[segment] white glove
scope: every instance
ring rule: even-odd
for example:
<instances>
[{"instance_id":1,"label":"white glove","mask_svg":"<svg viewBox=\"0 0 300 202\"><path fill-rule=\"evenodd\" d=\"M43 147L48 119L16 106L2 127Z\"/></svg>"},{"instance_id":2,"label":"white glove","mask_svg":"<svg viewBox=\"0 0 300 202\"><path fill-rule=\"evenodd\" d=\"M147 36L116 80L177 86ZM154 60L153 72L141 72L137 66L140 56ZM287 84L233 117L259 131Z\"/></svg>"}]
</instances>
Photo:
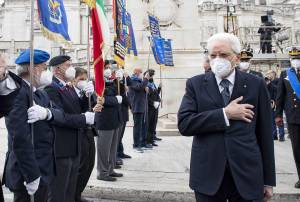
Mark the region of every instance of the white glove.
<instances>
[{"instance_id":1,"label":"white glove","mask_svg":"<svg viewBox=\"0 0 300 202\"><path fill-rule=\"evenodd\" d=\"M86 124L91 125L93 125L94 124L95 114L94 112L87 112L84 114L86 119Z\"/></svg>"},{"instance_id":2,"label":"white glove","mask_svg":"<svg viewBox=\"0 0 300 202\"><path fill-rule=\"evenodd\" d=\"M38 178L32 182L28 183L28 185L25 181L24 184L29 195L34 195L35 193L38 189L40 181L40 177Z\"/></svg>"},{"instance_id":3,"label":"white glove","mask_svg":"<svg viewBox=\"0 0 300 202\"><path fill-rule=\"evenodd\" d=\"M88 95L94 93L94 86L92 81L89 81L85 87L84 90L87 96Z\"/></svg>"},{"instance_id":4,"label":"white glove","mask_svg":"<svg viewBox=\"0 0 300 202\"><path fill-rule=\"evenodd\" d=\"M116 96L117 99L119 104L123 103L122 102L122 98L123 100L122 96L118 96L120 95Z\"/></svg>"},{"instance_id":5,"label":"white glove","mask_svg":"<svg viewBox=\"0 0 300 202\"><path fill-rule=\"evenodd\" d=\"M121 69L120 69L116 71L116 76L118 79L122 79L124 74L124 71Z\"/></svg>"},{"instance_id":6,"label":"white glove","mask_svg":"<svg viewBox=\"0 0 300 202\"><path fill-rule=\"evenodd\" d=\"M47 119L48 115L48 110L45 108L38 105L35 105L33 106L27 110L28 116L28 121L26 122L30 123L34 123L38 121Z\"/></svg>"},{"instance_id":7,"label":"white glove","mask_svg":"<svg viewBox=\"0 0 300 202\"><path fill-rule=\"evenodd\" d=\"M160 104L159 102L155 101L154 104L154 108L157 109L158 109L158 108Z\"/></svg>"}]
</instances>

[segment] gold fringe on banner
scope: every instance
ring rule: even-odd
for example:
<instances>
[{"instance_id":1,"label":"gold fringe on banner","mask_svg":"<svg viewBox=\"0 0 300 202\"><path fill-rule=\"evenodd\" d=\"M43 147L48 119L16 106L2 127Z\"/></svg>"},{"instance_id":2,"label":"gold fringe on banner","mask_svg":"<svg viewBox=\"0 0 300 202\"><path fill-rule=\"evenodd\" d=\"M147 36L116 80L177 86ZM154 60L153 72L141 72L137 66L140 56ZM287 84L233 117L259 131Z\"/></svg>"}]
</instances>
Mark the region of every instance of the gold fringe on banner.
<instances>
[{"instance_id":1,"label":"gold fringe on banner","mask_svg":"<svg viewBox=\"0 0 300 202\"><path fill-rule=\"evenodd\" d=\"M71 42L66 40L62 35L55 33L49 30L45 27L41 25L41 30L44 36L50 40L60 43L64 44L65 45L70 48L71 46L72 48L72 46Z\"/></svg>"},{"instance_id":2,"label":"gold fringe on banner","mask_svg":"<svg viewBox=\"0 0 300 202\"><path fill-rule=\"evenodd\" d=\"M96 0L82 0L80 1L88 5L89 7L94 8L96 5Z\"/></svg>"},{"instance_id":3,"label":"gold fringe on banner","mask_svg":"<svg viewBox=\"0 0 300 202\"><path fill-rule=\"evenodd\" d=\"M117 64L121 66L125 66L125 61L116 55L115 54L114 59L117 63Z\"/></svg>"}]
</instances>

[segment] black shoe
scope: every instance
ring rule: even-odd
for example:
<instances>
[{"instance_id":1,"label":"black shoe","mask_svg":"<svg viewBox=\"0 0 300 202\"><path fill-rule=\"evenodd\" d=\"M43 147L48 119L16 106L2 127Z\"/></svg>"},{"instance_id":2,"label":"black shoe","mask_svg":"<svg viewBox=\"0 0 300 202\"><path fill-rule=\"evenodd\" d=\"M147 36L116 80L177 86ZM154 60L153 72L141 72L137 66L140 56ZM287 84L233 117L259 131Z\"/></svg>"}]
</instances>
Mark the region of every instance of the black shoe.
<instances>
[{"instance_id":1,"label":"black shoe","mask_svg":"<svg viewBox=\"0 0 300 202\"><path fill-rule=\"evenodd\" d=\"M153 149L153 146L151 144L147 144L141 148L145 149L143 150L149 150Z\"/></svg>"},{"instance_id":2,"label":"black shoe","mask_svg":"<svg viewBox=\"0 0 300 202\"><path fill-rule=\"evenodd\" d=\"M97 177L98 180L106 181L110 181L113 182L117 180L116 178L110 176L106 176L104 177Z\"/></svg>"},{"instance_id":3,"label":"black shoe","mask_svg":"<svg viewBox=\"0 0 300 202\"><path fill-rule=\"evenodd\" d=\"M123 168L119 165L115 165L114 169L115 168L116 169L120 169Z\"/></svg>"},{"instance_id":4,"label":"black shoe","mask_svg":"<svg viewBox=\"0 0 300 202\"><path fill-rule=\"evenodd\" d=\"M153 142L152 145L153 146L159 146L157 144Z\"/></svg>"},{"instance_id":5,"label":"black shoe","mask_svg":"<svg viewBox=\"0 0 300 202\"><path fill-rule=\"evenodd\" d=\"M82 198L78 201L76 202L94 202L92 200L84 199L86 198Z\"/></svg>"},{"instance_id":6,"label":"black shoe","mask_svg":"<svg viewBox=\"0 0 300 202\"><path fill-rule=\"evenodd\" d=\"M120 165L119 166L123 165L123 163L122 159L117 159L116 161L116 165Z\"/></svg>"},{"instance_id":7,"label":"black shoe","mask_svg":"<svg viewBox=\"0 0 300 202\"><path fill-rule=\"evenodd\" d=\"M126 154L122 154L118 156L122 159L124 159L128 158L128 159L132 158L132 157Z\"/></svg>"},{"instance_id":8,"label":"black shoe","mask_svg":"<svg viewBox=\"0 0 300 202\"><path fill-rule=\"evenodd\" d=\"M123 177L123 174L121 173L117 173L115 172L109 175L112 177Z\"/></svg>"},{"instance_id":9,"label":"black shoe","mask_svg":"<svg viewBox=\"0 0 300 202\"><path fill-rule=\"evenodd\" d=\"M141 147L137 147L136 149L135 147L135 151L138 153L144 153L144 151Z\"/></svg>"},{"instance_id":10,"label":"black shoe","mask_svg":"<svg viewBox=\"0 0 300 202\"><path fill-rule=\"evenodd\" d=\"M274 140L278 140L278 137L276 136L275 135Z\"/></svg>"},{"instance_id":11,"label":"black shoe","mask_svg":"<svg viewBox=\"0 0 300 202\"><path fill-rule=\"evenodd\" d=\"M161 141L163 139L156 137L154 137L154 140L157 141Z\"/></svg>"},{"instance_id":12,"label":"black shoe","mask_svg":"<svg viewBox=\"0 0 300 202\"><path fill-rule=\"evenodd\" d=\"M280 137L279 140L280 142L284 142L285 141L285 137Z\"/></svg>"},{"instance_id":13,"label":"black shoe","mask_svg":"<svg viewBox=\"0 0 300 202\"><path fill-rule=\"evenodd\" d=\"M295 184L295 188L300 189L300 180Z\"/></svg>"}]
</instances>

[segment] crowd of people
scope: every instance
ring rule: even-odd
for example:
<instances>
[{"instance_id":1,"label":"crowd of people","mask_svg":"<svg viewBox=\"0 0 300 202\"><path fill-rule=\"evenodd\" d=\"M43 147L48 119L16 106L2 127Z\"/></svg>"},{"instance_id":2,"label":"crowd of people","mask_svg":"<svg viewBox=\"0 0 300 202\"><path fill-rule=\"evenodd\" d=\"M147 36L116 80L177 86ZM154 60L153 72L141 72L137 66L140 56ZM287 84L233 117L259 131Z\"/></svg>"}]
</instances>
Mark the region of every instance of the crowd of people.
<instances>
[{"instance_id":1,"label":"crowd of people","mask_svg":"<svg viewBox=\"0 0 300 202\"><path fill-rule=\"evenodd\" d=\"M124 152L122 140L129 117L129 109L131 109L134 119L133 146L137 152L142 152L146 149L152 149L160 139L156 137L156 127L160 102L160 95L161 85L157 88L153 79L155 71L150 69L144 72L140 68L136 68L132 76L127 75L122 68L118 68L114 61L105 61L104 77L105 81L105 89L102 97L97 97L94 91L94 82L89 80L87 70L79 67L74 68L70 57L65 55L53 57L47 64L50 56L47 52L40 50L34 50L34 62L33 69L30 69L30 50L26 49L15 61L16 65L16 74L7 70L5 57L0 54L0 115L5 117L5 122L8 133L8 147L2 183L13 193L15 202L30 202L33 196L35 202L80 202L87 201L81 195L87 184L95 164L95 154L97 149L97 179L105 181L116 181L118 177L122 177L123 173L119 173L114 170L120 169L124 158L132 158ZM0 201L4 200L1 188ZM94 138L96 137L96 148Z\"/></svg>"}]
</instances>

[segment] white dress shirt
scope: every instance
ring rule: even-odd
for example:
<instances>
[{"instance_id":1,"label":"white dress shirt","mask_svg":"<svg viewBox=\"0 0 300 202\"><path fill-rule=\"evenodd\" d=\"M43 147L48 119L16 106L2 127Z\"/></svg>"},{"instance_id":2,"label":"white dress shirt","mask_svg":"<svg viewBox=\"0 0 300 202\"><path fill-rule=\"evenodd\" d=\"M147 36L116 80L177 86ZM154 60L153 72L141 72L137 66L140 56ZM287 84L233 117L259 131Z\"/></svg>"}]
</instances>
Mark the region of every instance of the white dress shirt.
<instances>
[{"instance_id":1,"label":"white dress shirt","mask_svg":"<svg viewBox=\"0 0 300 202\"><path fill-rule=\"evenodd\" d=\"M228 77L224 78L225 79L227 79L230 83L229 87L230 95L231 96L232 94L235 81L236 70L234 68L234 70ZM224 90L223 86L220 85L220 84L223 79L221 78L219 78L219 77L215 75L215 76L218 86L220 93ZM230 123L228 118L225 112L225 109L223 108L224 119L225 119L226 126L230 126Z\"/></svg>"}]
</instances>

